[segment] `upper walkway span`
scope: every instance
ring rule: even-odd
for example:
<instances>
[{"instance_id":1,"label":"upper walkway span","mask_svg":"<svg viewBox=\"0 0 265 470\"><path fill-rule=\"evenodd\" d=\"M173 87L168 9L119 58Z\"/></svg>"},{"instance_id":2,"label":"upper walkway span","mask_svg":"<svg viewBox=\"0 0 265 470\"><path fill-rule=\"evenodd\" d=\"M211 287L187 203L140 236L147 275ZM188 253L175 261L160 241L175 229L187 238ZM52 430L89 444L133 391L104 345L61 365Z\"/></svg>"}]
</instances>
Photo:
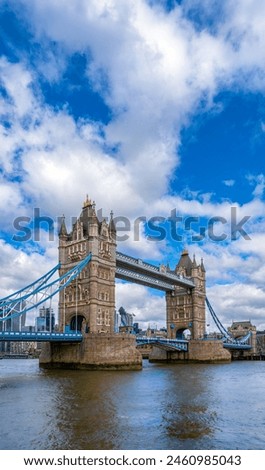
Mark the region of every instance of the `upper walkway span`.
<instances>
[{"instance_id":1,"label":"upper walkway span","mask_svg":"<svg viewBox=\"0 0 265 470\"><path fill-rule=\"evenodd\" d=\"M117 251L116 254L116 278L122 279L143 285L165 291L173 291L176 285L187 289L194 288L195 286L192 280L168 271L165 268L156 266L139 259L129 256Z\"/></svg>"}]
</instances>

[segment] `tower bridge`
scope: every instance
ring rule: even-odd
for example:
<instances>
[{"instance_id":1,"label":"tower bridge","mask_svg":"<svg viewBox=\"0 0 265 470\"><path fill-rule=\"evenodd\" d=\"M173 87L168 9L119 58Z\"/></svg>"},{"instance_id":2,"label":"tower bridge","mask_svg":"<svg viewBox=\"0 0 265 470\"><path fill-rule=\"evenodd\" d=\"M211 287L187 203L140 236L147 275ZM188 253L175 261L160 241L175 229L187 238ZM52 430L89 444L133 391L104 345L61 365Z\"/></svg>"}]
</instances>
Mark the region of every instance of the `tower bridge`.
<instances>
[{"instance_id":1,"label":"tower bridge","mask_svg":"<svg viewBox=\"0 0 265 470\"><path fill-rule=\"evenodd\" d=\"M112 213L108 224L105 220L99 221L95 209L95 203L86 198L79 217L68 232L63 218L59 233L59 263L54 269L24 289L0 300L0 341L13 340L26 341L27 336L19 332L13 332L6 328L11 319L18 317L33 309L58 294L59 298L58 309L59 332L53 335L48 333L44 335L31 333L30 339L43 342L40 363L48 367L101 368L141 368L142 357L136 347L136 338L132 335L114 334L115 305L115 278L154 288L165 292L166 306L167 339L155 338L149 341L153 346L154 354L159 348L158 359L165 355L175 360L210 361L229 361L232 357L224 347L238 348L243 345L249 348L246 341L236 342L222 326L206 297L206 274L203 261L197 262L194 256L191 261L188 251L184 249L174 271L167 266L157 266L127 255L116 250L116 229ZM223 341L205 341L206 317L206 303L219 329L224 334ZM192 338L189 342L183 339L183 332L188 329ZM137 338L137 344L143 344L149 342L145 338ZM52 282L51 277L58 269L59 277Z\"/></svg>"}]
</instances>

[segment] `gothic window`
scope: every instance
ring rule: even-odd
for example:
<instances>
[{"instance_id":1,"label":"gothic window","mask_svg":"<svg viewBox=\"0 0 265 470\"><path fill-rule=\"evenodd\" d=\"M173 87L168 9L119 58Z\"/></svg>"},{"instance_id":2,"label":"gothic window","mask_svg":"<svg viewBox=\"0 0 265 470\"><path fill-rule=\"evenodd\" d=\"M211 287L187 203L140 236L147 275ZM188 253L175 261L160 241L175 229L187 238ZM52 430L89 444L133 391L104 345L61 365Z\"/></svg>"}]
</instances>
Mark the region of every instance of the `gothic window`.
<instances>
[{"instance_id":1,"label":"gothic window","mask_svg":"<svg viewBox=\"0 0 265 470\"><path fill-rule=\"evenodd\" d=\"M106 326L110 326L110 321L109 310L106 310L105 313L105 324Z\"/></svg>"},{"instance_id":2,"label":"gothic window","mask_svg":"<svg viewBox=\"0 0 265 470\"><path fill-rule=\"evenodd\" d=\"M183 305L184 303L184 297L182 296L180 297L179 298L179 305Z\"/></svg>"},{"instance_id":3,"label":"gothic window","mask_svg":"<svg viewBox=\"0 0 265 470\"><path fill-rule=\"evenodd\" d=\"M109 244L106 242L102 242L102 246L103 244L102 248L104 252L108 252L109 250Z\"/></svg>"},{"instance_id":4,"label":"gothic window","mask_svg":"<svg viewBox=\"0 0 265 470\"><path fill-rule=\"evenodd\" d=\"M101 308L98 309L97 319L97 323L98 325L102 325L102 315Z\"/></svg>"}]
</instances>

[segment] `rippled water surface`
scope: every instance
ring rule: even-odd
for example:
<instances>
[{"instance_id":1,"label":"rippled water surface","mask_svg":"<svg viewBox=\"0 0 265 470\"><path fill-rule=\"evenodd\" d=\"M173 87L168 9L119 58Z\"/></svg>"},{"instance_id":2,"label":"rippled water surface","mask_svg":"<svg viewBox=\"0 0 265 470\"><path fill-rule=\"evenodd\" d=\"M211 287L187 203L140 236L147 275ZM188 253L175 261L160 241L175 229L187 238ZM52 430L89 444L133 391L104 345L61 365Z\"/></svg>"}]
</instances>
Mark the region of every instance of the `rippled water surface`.
<instances>
[{"instance_id":1,"label":"rippled water surface","mask_svg":"<svg viewBox=\"0 0 265 470\"><path fill-rule=\"evenodd\" d=\"M142 371L67 371L63 370L49 371L40 369L37 360L16 360L2 359L0 363L0 411L1 415L0 442L0 449L188 449L265 449L265 407L264 403L265 389L265 362L236 362L220 365L201 365L197 364L167 365L149 364L146 360Z\"/></svg>"}]
</instances>

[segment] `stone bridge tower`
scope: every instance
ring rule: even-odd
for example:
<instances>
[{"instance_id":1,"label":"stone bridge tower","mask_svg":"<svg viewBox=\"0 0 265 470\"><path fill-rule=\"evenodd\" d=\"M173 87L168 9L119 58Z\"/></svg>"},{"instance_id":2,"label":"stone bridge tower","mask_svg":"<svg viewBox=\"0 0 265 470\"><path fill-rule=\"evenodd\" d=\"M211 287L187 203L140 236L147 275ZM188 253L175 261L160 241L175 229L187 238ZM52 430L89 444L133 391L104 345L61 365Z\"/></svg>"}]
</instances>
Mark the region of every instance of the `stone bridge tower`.
<instances>
[{"instance_id":1,"label":"stone bridge tower","mask_svg":"<svg viewBox=\"0 0 265 470\"><path fill-rule=\"evenodd\" d=\"M191 335L191 339L199 339L203 337L205 333L206 322L205 301L206 294L205 285L205 269L203 263L197 264L194 256L193 261L191 261L188 251L184 250L178 263L175 270L176 274L192 279L195 285L194 289L186 289L176 286L175 290L166 294L167 322L167 333L169 338L182 338L184 330L190 330Z\"/></svg>"},{"instance_id":2,"label":"stone bridge tower","mask_svg":"<svg viewBox=\"0 0 265 470\"><path fill-rule=\"evenodd\" d=\"M65 329L78 330L88 333L114 333L115 299L116 235L112 213L109 224L104 220L100 222L97 217L94 204L87 198L83 205L80 216L73 225L72 231L68 233L63 219L59 234L59 260L61 264L60 275L65 273L92 252L92 258L89 264L85 267L76 280L60 292L59 303L59 327L61 331Z\"/></svg>"}]
</instances>

